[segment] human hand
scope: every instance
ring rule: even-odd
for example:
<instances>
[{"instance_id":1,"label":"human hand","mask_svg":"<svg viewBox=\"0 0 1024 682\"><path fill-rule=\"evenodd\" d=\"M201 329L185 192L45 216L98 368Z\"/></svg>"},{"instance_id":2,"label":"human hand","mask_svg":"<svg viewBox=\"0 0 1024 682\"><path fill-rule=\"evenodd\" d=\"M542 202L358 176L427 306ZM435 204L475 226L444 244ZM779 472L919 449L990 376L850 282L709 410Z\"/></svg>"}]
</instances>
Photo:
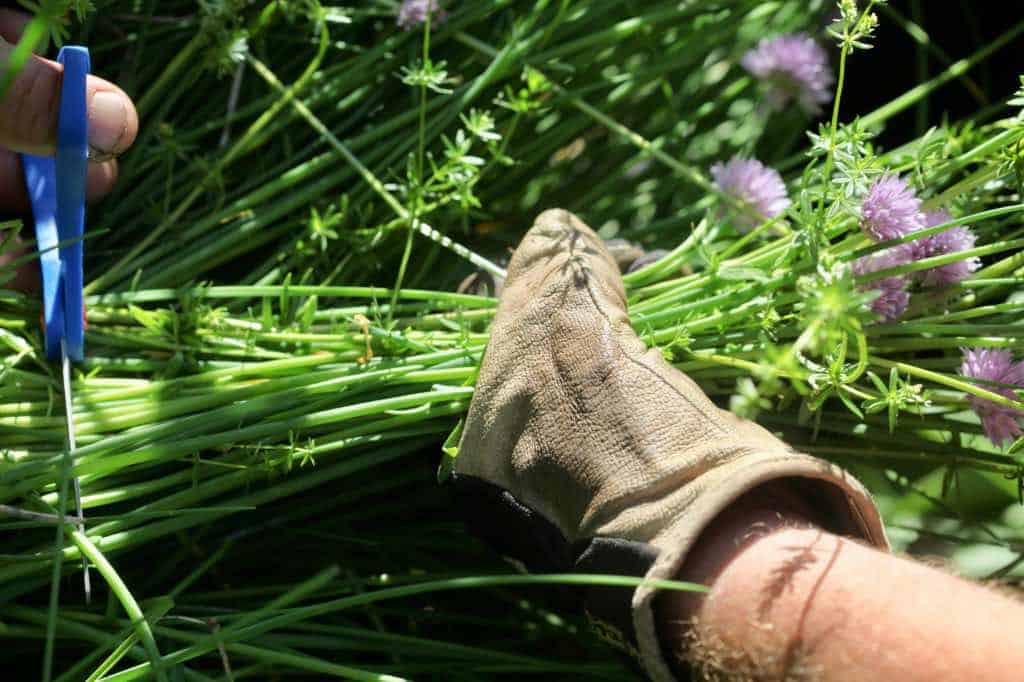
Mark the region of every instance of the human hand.
<instances>
[{"instance_id":1,"label":"human hand","mask_svg":"<svg viewBox=\"0 0 1024 682\"><path fill-rule=\"evenodd\" d=\"M543 212L513 255L451 477L458 505L471 531L534 571L626 574L651 579L673 579L702 529L746 493L773 480L785 488L789 506L813 508L815 521L838 534L856 536L882 548L887 546L881 522L867 492L844 471L824 461L795 452L761 427L718 408L692 380L664 360L658 349L649 349L631 327L620 269L598 236L575 216L561 209ZM605 634L638 652L653 679L671 679L659 646L651 606L656 588L642 585L639 589L587 587L583 606Z\"/></svg>"},{"instance_id":2,"label":"human hand","mask_svg":"<svg viewBox=\"0 0 1024 682\"><path fill-rule=\"evenodd\" d=\"M56 62L33 55L26 63L0 102L0 219L27 215L30 209L19 153L49 155L53 153L56 139L63 67ZM117 156L127 150L134 141L138 130L138 117L132 100L119 88L106 80L90 75L87 80L88 129L91 161L88 165L86 189L88 199L93 200L107 194L113 187L117 177ZM22 31L30 19L26 14L0 8L0 68L5 67ZM32 288L36 273L35 264L18 269L13 281L4 285L21 290ZM0 265L19 255L17 247L0 256Z\"/></svg>"}]
</instances>

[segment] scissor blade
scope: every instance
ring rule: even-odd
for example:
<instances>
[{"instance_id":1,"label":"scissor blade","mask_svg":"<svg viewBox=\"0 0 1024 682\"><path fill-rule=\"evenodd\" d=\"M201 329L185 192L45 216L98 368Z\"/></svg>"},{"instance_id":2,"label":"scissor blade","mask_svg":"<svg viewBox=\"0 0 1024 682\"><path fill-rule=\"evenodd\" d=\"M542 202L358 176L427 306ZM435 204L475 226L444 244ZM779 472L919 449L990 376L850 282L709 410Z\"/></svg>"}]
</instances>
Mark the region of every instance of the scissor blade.
<instances>
[{"instance_id":1,"label":"scissor blade","mask_svg":"<svg viewBox=\"0 0 1024 682\"><path fill-rule=\"evenodd\" d=\"M70 361L67 351L66 344L62 340L61 345L61 363L63 391L65 410L67 437L67 444L69 455L77 449L72 403ZM80 483L79 479L76 475L73 480L76 515L79 520L78 527L79 531L84 531L84 517L82 505ZM91 600L91 588L89 568L87 561L83 558L83 573L85 597L88 604Z\"/></svg>"}]
</instances>

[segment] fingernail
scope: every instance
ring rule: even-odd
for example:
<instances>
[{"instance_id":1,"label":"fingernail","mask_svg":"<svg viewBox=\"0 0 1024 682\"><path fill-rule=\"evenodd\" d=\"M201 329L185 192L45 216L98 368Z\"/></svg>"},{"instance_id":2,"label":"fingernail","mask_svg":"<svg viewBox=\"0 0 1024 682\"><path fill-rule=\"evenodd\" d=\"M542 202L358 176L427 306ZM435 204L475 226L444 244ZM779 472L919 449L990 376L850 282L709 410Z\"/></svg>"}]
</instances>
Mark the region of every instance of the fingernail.
<instances>
[{"instance_id":1,"label":"fingernail","mask_svg":"<svg viewBox=\"0 0 1024 682\"><path fill-rule=\"evenodd\" d=\"M101 91L94 94L91 101L89 111L89 125L88 134L90 147L102 154L112 155L118 151L117 147L126 132L127 122L127 114L126 103L121 95L110 92Z\"/></svg>"}]
</instances>

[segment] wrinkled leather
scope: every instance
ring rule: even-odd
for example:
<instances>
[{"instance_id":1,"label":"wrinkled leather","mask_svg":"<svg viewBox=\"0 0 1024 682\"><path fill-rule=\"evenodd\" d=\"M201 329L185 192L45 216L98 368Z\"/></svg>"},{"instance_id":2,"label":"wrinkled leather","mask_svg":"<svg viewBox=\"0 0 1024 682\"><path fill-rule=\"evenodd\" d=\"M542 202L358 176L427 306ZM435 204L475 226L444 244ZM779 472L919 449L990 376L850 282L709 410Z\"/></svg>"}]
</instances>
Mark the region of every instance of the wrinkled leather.
<instances>
[{"instance_id":1,"label":"wrinkled leather","mask_svg":"<svg viewBox=\"0 0 1024 682\"><path fill-rule=\"evenodd\" d=\"M840 513L850 518L847 531L881 547L888 547L881 522L867 492L843 470L818 459L797 453L760 426L716 407L690 378L667 363L657 348L648 349L631 328L620 270L599 237L570 212L555 209L541 213L512 258L455 463L455 472L495 483L554 524L569 542L602 535L652 544L660 554L648 577L672 578L701 529L730 502L761 483L783 477L822 481L838 490ZM658 648L650 606L654 590L639 588L634 595L635 622L643 663L654 678L671 679Z\"/></svg>"}]
</instances>

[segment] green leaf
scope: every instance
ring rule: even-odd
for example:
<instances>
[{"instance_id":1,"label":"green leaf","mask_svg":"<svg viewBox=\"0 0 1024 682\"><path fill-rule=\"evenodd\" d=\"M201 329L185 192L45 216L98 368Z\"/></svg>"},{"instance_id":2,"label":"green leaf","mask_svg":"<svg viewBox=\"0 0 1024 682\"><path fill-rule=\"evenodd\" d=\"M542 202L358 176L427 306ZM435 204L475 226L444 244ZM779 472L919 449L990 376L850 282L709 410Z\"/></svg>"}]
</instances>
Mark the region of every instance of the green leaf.
<instances>
[{"instance_id":1,"label":"green leaf","mask_svg":"<svg viewBox=\"0 0 1024 682\"><path fill-rule=\"evenodd\" d=\"M864 419L864 414L855 404L845 392L846 391L838 390L837 394L841 400L848 409L861 419Z\"/></svg>"},{"instance_id":2,"label":"green leaf","mask_svg":"<svg viewBox=\"0 0 1024 682\"><path fill-rule=\"evenodd\" d=\"M884 395L888 391L884 383L875 373L869 370L867 373L868 377L879 392Z\"/></svg>"},{"instance_id":3,"label":"green leaf","mask_svg":"<svg viewBox=\"0 0 1024 682\"><path fill-rule=\"evenodd\" d=\"M261 300L261 323L264 330L270 330L274 328L274 317L272 303L270 297L263 297Z\"/></svg>"},{"instance_id":4,"label":"green leaf","mask_svg":"<svg viewBox=\"0 0 1024 682\"><path fill-rule=\"evenodd\" d=\"M133 318L142 326L148 330L161 335L166 331L163 316L159 313L146 310L130 304L128 308Z\"/></svg>"},{"instance_id":5,"label":"green leaf","mask_svg":"<svg viewBox=\"0 0 1024 682\"><path fill-rule=\"evenodd\" d=\"M138 641L138 636L133 630L122 631L121 636L125 637L104 660L94 670L86 679L86 682L94 682L100 679L117 665ZM144 613L146 620L155 623L172 610L175 605L173 598L162 596L145 601L139 605L144 607Z\"/></svg>"}]
</instances>

